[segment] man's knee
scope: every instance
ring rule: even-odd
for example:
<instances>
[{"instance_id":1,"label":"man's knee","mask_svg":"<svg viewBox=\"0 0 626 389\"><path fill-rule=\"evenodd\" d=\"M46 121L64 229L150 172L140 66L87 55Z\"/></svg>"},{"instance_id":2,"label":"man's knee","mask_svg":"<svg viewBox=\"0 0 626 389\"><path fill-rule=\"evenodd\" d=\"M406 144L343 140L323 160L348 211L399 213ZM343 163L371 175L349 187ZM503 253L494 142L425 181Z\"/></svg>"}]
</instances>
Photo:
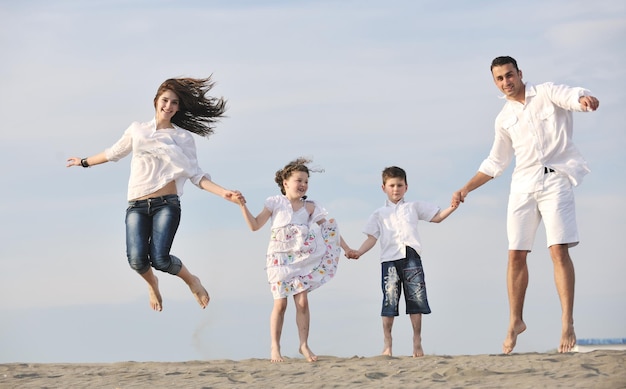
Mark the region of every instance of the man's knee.
<instances>
[{"instance_id":1,"label":"man's knee","mask_svg":"<svg viewBox=\"0 0 626 389\"><path fill-rule=\"evenodd\" d=\"M572 261L569 255L569 249L567 244L560 244L554 245L549 247L551 257L554 263L557 264L568 263Z\"/></svg>"},{"instance_id":2,"label":"man's knee","mask_svg":"<svg viewBox=\"0 0 626 389\"><path fill-rule=\"evenodd\" d=\"M525 262L527 258L528 252L527 250L509 250L509 259L510 261L519 262Z\"/></svg>"}]
</instances>

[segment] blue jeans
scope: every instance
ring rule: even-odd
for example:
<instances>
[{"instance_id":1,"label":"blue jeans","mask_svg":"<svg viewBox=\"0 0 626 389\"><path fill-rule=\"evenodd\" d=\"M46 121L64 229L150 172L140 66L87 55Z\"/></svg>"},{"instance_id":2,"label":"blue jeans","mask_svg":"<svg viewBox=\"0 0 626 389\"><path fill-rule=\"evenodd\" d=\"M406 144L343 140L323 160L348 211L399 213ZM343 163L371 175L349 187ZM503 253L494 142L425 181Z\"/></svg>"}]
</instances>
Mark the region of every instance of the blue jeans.
<instances>
[{"instance_id":1,"label":"blue jeans","mask_svg":"<svg viewBox=\"0 0 626 389\"><path fill-rule=\"evenodd\" d=\"M151 266L158 270L175 275L179 273L182 267L181 259L169 254L180 220L181 212L180 201L177 195L167 195L161 197L139 200L129 201L125 219L126 229L126 236L127 256L130 267L140 274L147 272Z\"/></svg>"},{"instance_id":2,"label":"blue jeans","mask_svg":"<svg viewBox=\"0 0 626 389\"><path fill-rule=\"evenodd\" d=\"M398 260L385 262L381 263L382 273L381 282L383 297L381 316L399 316L399 301L402 290L404 291L406 308L406 314L427 314L431 313L427 298L424 273L420 256L413 248L406 246L406 258Z\"/></svg>"}]
</instances>

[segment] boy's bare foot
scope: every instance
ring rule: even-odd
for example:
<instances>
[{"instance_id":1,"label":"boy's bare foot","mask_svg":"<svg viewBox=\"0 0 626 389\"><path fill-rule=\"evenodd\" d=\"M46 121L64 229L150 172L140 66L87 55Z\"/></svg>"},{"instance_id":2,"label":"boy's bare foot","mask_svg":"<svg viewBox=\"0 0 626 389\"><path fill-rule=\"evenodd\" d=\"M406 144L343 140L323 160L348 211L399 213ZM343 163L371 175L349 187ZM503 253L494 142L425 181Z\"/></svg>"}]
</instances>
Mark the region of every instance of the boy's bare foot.
<instances>
[{"instance_id":1,"label":"boy's bare foot","mask_svg":"<svg viewBox=\"0 0 626 389\"><path fill-rule=\"evenodd\" d=\"M423 349L421 343L421 337L414 337L413 346L413 357L415 358L419 357L423 357L424 355Z\"/></svg>"},{"instance_id":2,"label":"boy's bare foot","mask_svg":"<svg viewBox=\"0 0 626 389\"><path fill-rule=\"evenodd\" d=\"M299 352L306 358L308 362L316 362L318 359L317 355L314 354L307 345L305 345L300 347Z\"/></svg>"},{"instance_id":3,"label":"boy's bare foot","mask_svg":"<svg viewBox=\"0 0 626 389\"><path fill-rule=\"evenodd\" d=\"M511 353L515 346L516 342L517 336L526 330L526 326L524 322L520 320L520 321L516 322L513 326L508 329L507 335L503 344L503 353L507 354Z\"/></svg>"},{"instance_id":4,"label":"boy's bare foot","mask_svg":"<svg viewBox=\"0 0 626 389\"><path fill-rule=\"evenodd\" d=\"M162 298L159 291L158 286L158 278L154 275L152 282L148 283L149 289L149 295L150 305L153 310L158 311L162 311Z\"/></svg>"},{"instance_id":5,"label":"boy's bare foot","mask_svg":"<svg viewBox=\"0 0 626 389\"><path fill-rule=\"evenodd\" d=\"M565 353L570 352L576 343L576 337L573 325L569 324L563 328L559 347L558 349L559 353Z\"/></svg>"},{"instance_id":6,"label":"boy's bare foot","mask_svg":"<svg viewBox=\"0 0 626 389\"><path fill-rule=\"evenodd\" d=\"M189 285L190 289L194 295L197 301L203 309L209 304L210 298L208 293L204 287L203 287L199 278L193 275L193 281Z\"/></svg>"},{"instance_id":7,"label":"boy's bare foot","mask_svg":"<svg viewBox=\"0 0 626 389\"><path fill-rule=\"evenodd\" d=\"M280 362L284 362L284 359L281 354L280 349L281 348L276 347L272 347L271 351L271 355L270 362L275 363Z\"/></svg>"},{"instance_id":8,"label":"boy's bare foot","mask_svg":"<svg viewBox=\"0 0 626 389\"><path fill-rule=\"evenodd\" d=\"M388 356L392 356L392 339L385 336L384 341L384 348L381 354L381 355Z\"/></svg>"}]
</instances>

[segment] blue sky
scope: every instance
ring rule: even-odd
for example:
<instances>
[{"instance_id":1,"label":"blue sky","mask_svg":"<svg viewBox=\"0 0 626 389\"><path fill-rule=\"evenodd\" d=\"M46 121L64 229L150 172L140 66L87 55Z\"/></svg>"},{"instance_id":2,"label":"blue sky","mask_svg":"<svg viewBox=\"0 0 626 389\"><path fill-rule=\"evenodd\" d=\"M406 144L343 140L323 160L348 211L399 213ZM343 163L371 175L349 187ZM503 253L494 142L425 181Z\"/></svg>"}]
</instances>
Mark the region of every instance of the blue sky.
<instances>
[{"instance_id":1,"label":"blue sky","mask_svg":"<svg viewBox=\"0 0 626 389\"><path fill-rule=\"evenodd\" d=\"M515 56L527 82L550 81L589 88L602 102L597 113L575 113L575 139L593 171L576 190L581 245L571 250L577 271L575 326L579 338L626 336L626 263L620 242L626 216L626 140L623 109L625 68L626 4L621 1L440 2L441 1L180 1L26 1L0 4L0 39L3 49L0 102L5 128L0 146L2 193L0 228L0 362L90 362L268 358L269 352L269 314L273 303L263 268L269 229L249 232L236 206L187 184L182 198L183 220L172 251L203 281L213 299L206 311L199 308L181 280L164 274L160 276L165 311L151 312L145 282L127 266L124 243L124 212L130 158L89 169L64 168L66 157L93 155L114 143L131 122L152 119L155 88L168 77L212 75L217 84L213 94L227 98L229 110L210 139L196 138L200 165L222 186L242 190L253 213L260 211L265 198L279 192L273 181L274 172L296 156L309 156L326 171L310 177L309 197L321 203L339 223L344 238L355 248L365 239L360 231L370 213L386 199L380 188L380 170L394 164L408 170L409 200L426 200L446 207L452 194L473 175L492 144L493 120L503 103L489 73L490 60L499 55ZM505 209L511 168L504 175L472 193L458 211L441 224L422 224L423 255L432 314L424 318L423 341L426 354L499 354L507 323ZM342 261L335 280L311 294L311 348L319 355L374 356L382 351L378 247L357 261ZM557 348L560 332L560 309L542 228L529 258L530 280L524 316L529 329L518 340L517 352L544 352ZM283 333L283 355L297 358L297 335L293 306L290 300ZM395 355L411 355L409 318L401 315L394 326Z\"/></svg>"}]
</instances>

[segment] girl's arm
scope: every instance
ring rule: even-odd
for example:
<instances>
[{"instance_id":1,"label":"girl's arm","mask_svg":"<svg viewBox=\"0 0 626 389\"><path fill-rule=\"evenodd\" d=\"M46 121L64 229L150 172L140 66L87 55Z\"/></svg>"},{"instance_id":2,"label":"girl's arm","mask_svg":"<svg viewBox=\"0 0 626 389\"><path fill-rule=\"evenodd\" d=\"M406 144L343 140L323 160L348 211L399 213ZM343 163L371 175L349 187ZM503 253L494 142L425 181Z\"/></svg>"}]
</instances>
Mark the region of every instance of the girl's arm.
<instances>
[{"instance_id":1,"label":"girl's arm","mask_svg":"<svg viewBox=\"0 0 626 389\"><path fill-rule=\"evenodd\" d=\"M438 212L430 221L431 222L435 223L439 223L445 219L453 212L459 207L456 206L451 206L447 208Z\"/></svg>"},{"instance_id":2,"label":"girl's arm","mask_svg":"<svg viewBox=\"0 0 626 389\"><path fill-rule=\"evenodd\" d=\"M215 183L206 177L206 176L201 179L199 183L199 187L208 192L212 193L232 202L239 204L242 202L242 197L240 192L226 189ZM243 202L245 203L245 199Z\"/></svg>"},{"instance_id":3,"label":"girl's arm","mask_svg":"<svg viewBox=\"0 0 626 389\"><path fill-rule=\"evenodd\" d=\"M257 231L268 221L271 216L271 211L264 207L262 211L255 217L251 213L244 202L240 202L240 207L242 211L243 216L249 228L253 231Z\"/></svg>"},{"instance_id":4,"label":"girl's arm","mask_svg":"<svg viewBox=\"0 0 626 389\"><path fill-rule=\"evenodd\" d=\"M346 254L346 255L353 250L347 245L347 244L344 240L342 236L340 236L340 245L342 249L343 249Z\"/></svg>"},{"instance_id":5,"label":"girl's arm","mask_svg":"<svg viewBox=\"0 0 626 389\"><path fill-rule=\"evenodd\" d=\"M108 159L106 158L105 151L92 156L84 158L72 157L68 158L67 161L66 167L76 166L80 166L87 167L96 165L108 162ZM85 165L83 165L83 160L84 162Z\"/></svg>"}]
</instances>

